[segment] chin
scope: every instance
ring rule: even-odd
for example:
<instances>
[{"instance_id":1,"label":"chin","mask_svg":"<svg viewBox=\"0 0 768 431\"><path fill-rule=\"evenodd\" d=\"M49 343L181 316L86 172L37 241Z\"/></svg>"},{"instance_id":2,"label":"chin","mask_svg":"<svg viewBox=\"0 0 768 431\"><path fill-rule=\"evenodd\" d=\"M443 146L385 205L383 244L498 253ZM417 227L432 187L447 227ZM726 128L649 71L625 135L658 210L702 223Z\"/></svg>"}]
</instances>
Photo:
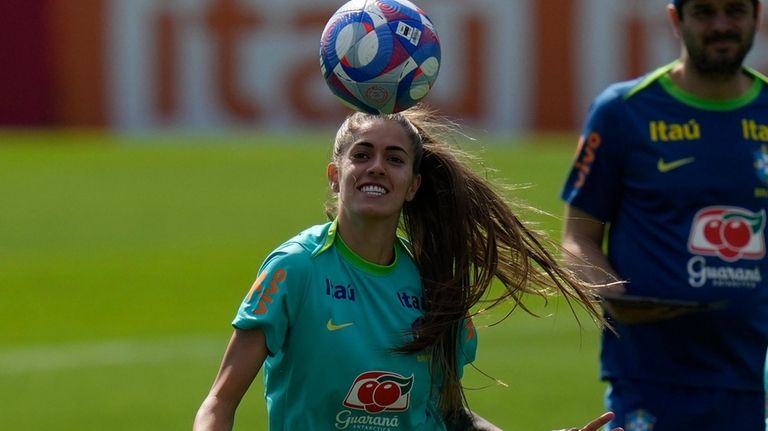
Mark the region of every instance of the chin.
<instances>
[{"instance_id":1,"label":"chin","mask_svg":"<svg viewBox=\"0 0 768 431\"><path fill-rule=\"evenodd\" d=\"M356 212L359 216L370 219L384 219L395 218L399 217L400 212L399 208L398 210L386 209L378 207L364 207L362 208L358 208Z\"/></svg>"}]
</instances>

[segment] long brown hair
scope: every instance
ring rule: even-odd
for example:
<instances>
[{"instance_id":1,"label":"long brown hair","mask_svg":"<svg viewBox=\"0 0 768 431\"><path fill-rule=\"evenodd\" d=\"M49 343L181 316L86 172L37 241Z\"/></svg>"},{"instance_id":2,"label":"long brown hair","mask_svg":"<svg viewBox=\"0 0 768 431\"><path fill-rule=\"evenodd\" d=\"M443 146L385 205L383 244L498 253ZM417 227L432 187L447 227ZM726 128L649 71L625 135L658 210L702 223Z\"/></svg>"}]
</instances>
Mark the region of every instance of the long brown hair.
<instances>
[{"instance_id":1,"label":"long brown hair","mask_svg":"<svg viewBox=\"0 0 768 431\"><path fill-rule=\"evenodd\" d=\"M420 105L400 113L387 115L351 114L338 130L332 155L336 160L352 140L355 132L366 122L378 120L394 121L402 126L411 140L417 155L413 172L421 175L421 185L414 199L403 206L400 228L410 242L412 255L420 271L425 302L423 323L414 331L414 340L394 350L403 353L429 352L431 356L433 374L440 373L443 379L439 402L443 415L448 418L462 411L466 403L458 372L457 348L463 320L470 315L473 307L482 301L490 301L489 308L509 300L527 311L521 297L527 293L543 296L559 293L583 306L596 322L603 322L595 296L590 293L593 287L582 281L555 259L551 250L560 250L552 240L526 226L513 210L513 206L495 185L472 170L469 156L451 143L450 138L457 130L453 124ZM498 279L505 288L497 298L485 298L494 279ZM330 218L335 215L335 207L330 205L325 209Z\"/></svg>"}]
</instances>

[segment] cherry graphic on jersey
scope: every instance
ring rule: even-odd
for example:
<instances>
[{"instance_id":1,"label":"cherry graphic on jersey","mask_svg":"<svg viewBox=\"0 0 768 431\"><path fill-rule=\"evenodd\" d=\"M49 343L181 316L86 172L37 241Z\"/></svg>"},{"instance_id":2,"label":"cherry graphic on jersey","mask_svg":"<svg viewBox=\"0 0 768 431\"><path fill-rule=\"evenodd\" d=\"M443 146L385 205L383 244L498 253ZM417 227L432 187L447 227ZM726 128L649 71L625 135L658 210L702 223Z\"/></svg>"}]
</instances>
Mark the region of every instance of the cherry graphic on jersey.
<instances>
[{"instance_id":1,"label":"cherry graphic on jersey","mask_svg":"<svg viewBox=\"0 0 768 431\"><path fill-rule=\"evenodd\" d=\"M384 410L389 405L397 401L397 398L388 403L378 402L376 397L376 393L383 384L376 380L372 379L360 386L357 392L357 398L363 405L365 410L369 413L378 413ZM385 401L389 401L386 398Z\"/></svg>"},{"instance_id":2,"label":"cherry graphic on jersey","mask_svg":"<svg viewBox=\"0 0 768 431\"><path fill-rule=\"evenodd\" d=\"M717 247L725 257L733 257L737 255L739 250L747 246L751 240L753 229L751 222L736 214L730 214L720 219L713 219L707 222L703 230L704 237L713 245Z\"/></svg>"},{"instance_id":3,"label":"cherry graphic on jersey","mask_svg":"<svg viewBox=\"0 0 768 431\"><path fill-rule=\"evenodd\" d=\"M728 259L733 259L737 257L739 255L740 251L737 249L735 249L727 247L720 247L722 248L718 248L718 253L719 251L720 255Z\"/></svg>"},{"instance_id":4,"label":"cherry graphic on jersey","mask_svg":"<svg viewBox=\"0 0 768 431\"><path fill-rule=\"evenodd\" d=\"M372 404L374 401L374 392L380 384L374 380L370 380L361 386L358 391L357 396L361 403L365 405Z\"/></svg>"},{"instance_id":5,"label":"cherry graphic on jersey","mask_svg":"<svg viewBox=\"0 0 768 431\"><path fill-rule=\"evenodd\" d=\"M377 405L384 406L388 406L393 404L400 398L401 394L401 389L396 383L392 382L384 382L379 385L375 390L373 394L373 400Z\"/></svg>"},{"instance_id":6,"label":"cherry graphic on jersey","mask_svg":"<svg viewBox=\"0 0 768 431\"><path fill-rule=\"evenodd\" d=\"M383 406L373 403L370 404L366 404L365 407L365 411L369 413L378 413L382 411L387 407Z\"/></svg>"},{"instance_id":7,"label":"cherry graphic on jersey","mask_svg":"<svg viewBox=\"0 0 768 431\"><path fill-rule=\"evenodd\" d=\"M752 236L752 227L748 220L745 219L737 214L729 214L720 219L715 219L708 222L704 229L704 237L711 243L716 246L721 256L728 259L733 259L740 255L741 250L749 244Z\"/></svg>"},{"instance_id":8,"label":"cherry graphic on jersey","mask_svg":"<svg viewBox=\"0 0 768 431\"><path fill-rule=\"evenodd\" d=\"M719 246L723 244L723 238L721 232L721 228L724 222L720 219L712 219L706 223L703 232L704 236L708 242L716 246Z\"/></svg>"},{"instance_id":9,"label":"cherry graphic on jersey","mask_svg":"<svg viewBox=\"0 0 768 431\"><path fill-rule=\"evenodd\" d=\"M722 236L726 243L730 248L741 249L747 245L751 239L752 235L752 229L746 220L740 217L735 217L729 219L721 228L722 232Z\"/></svg>"},{"instance_id":10,"label":"cherry graphic on jersey","mask_svg":"<svg viewBox=\"0 0 768 431\"><path fill-rule=\"evenodd\" d=\"M767 218L765 208L756 213L746 208L719 206L702 208L694 217L688 244L688 248L693 254L716 256L727 262L734 262L741 259L755 260L764 258L766 251L764 235Z\"/></svg>"},{"instance_id":11,"label":"cherry graphic on jersey","mask_svg":"<svg viewBox=\"0 0 768 431\"><path fill-rule=\"evenodd\" d=\"M704 227L704 235L707 240L716 247L720 256L728 260L733 260L738 259L753 240L753 237L759 233L763 228L765 221L765 217L764 213L752 214L740 211L725 212L720 218L708 221Z\"/></svg>"},{"instance_id":12,"label":"cherry graphic on jersey","mask_svg":"<svg viewBox=\"0 0 768 431\"><path fill-rule=\"evenodd\" d=\"M377 413L382 411L387 407L395 403L402 395L400 387L393 381L384 381L370 380L361 386L358 391L357 396L361 403L365 405L365 410L370 413ZM378 380L384 380L382 377Z\"/></svg>"},{"instance_id":13,"label":"cherry graphic on jersey","mask_svg":"<svg viewBox=\"0 0 768 431\"><path fill-rule=\"evenodd\" d=\"M345 400L345 404L349 407L358 408L362 409L369 413L379 413L386 410L398 411L407 408L408 403L408 399L406 398L413 386L413 375L407 378L393 373L369 372L358 377L356 385L356 391L354 396L355 402L348 404Z\"/></svg>"}]
</instances>

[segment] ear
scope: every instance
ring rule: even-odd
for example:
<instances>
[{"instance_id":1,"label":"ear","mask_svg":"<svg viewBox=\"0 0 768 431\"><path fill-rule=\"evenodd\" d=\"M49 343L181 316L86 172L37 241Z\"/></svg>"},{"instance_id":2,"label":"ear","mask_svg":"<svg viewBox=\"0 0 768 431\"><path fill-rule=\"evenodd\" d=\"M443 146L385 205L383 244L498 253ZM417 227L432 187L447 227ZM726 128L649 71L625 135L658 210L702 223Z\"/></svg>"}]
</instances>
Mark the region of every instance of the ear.
<instances>
[{"instance_id":1,"label":"ear","mask_svg":"<svg viewBox=\"0 0 768 431\"><path fill-rule=\"evenodd\" d=\"M339 186L338 169L335 163L328 163L327 170L327 176L331 190L335 193L339 193Z\"/></svg>"},{"instance_id":2,"label":"ear","mask_svg":"<svg viewBox=\"0 0 768 431\"><path fill-rule=\"evenodd\" d=\"M668 18L675 34L680 39L680 28L681 18L678 14L677 10L674 5L671 3L667 5L667 12Z\"/></svg>"},{"instance_id":3,"label":"ear","mask_svg":"<svg viewBox=\"0 0 768 431\"><path fill-rule=\"evenodd\" d=\"M422 178L420 174L413 176L411 184L406 194L405 199L406 202L410 202L414 199L419 188L421 183L421 178Z\"/></svg>"}]
</instances>

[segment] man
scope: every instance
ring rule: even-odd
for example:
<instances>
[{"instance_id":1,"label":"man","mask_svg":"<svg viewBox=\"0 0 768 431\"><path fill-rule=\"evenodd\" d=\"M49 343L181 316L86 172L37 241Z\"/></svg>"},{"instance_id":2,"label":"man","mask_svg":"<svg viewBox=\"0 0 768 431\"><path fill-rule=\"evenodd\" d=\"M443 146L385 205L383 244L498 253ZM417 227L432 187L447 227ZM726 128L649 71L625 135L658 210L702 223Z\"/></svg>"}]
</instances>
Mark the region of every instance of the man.
<instances>
[{"instance_id":1,"label":"man","mask_svg":"<svg viewBox=\"0 0 768 431\"><path fill-rule=\"evenodd\" d=\"M612 284L600 291L614 328L602 334L601 377L608 382L607 407L617 414L610 426L623 426L627 431L716 430L756 431L765 429L764 412L763 367L768 339L768 263L765 238L768 201L768 82L765 77L741 64L753 43L761 8L758 0L674 0L667 12L682 47L679 59L636 80L612 85L595 100L588 117L575 161L561 195L566 203L563 239L571 266L592 282Z\"/></svg>"}]
</instances>

